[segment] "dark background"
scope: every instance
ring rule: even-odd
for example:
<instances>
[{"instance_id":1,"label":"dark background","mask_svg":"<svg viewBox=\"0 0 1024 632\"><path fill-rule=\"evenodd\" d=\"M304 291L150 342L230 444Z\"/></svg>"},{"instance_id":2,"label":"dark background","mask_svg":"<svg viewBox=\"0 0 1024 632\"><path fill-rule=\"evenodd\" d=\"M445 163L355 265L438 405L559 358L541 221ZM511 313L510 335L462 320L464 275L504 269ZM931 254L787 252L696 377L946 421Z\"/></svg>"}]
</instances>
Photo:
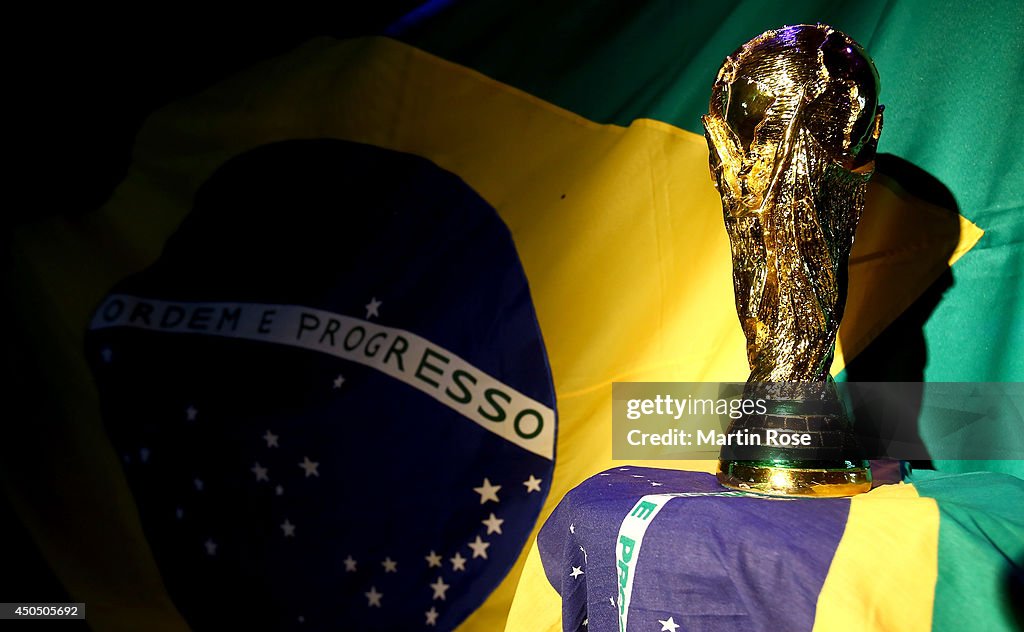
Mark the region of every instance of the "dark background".
<instances>
[{"instance_id":1,"label":"dark background","mask_svg":"<svg viewBox=\"0 0 1024 632\"><path fill-rule=\"evenodd\" d=\"M48 214L88 212L102 205L125 174L130 160L132 142L146 116L159 107L199 91L263 59L276 56L315 36L350 37L378 33L424 0L378 0L362 3L338 2L332 11L270 8L263 14L251 7L234 15L211 15L208 7L201 10L182 5L147 5L145 12L73 15L24 17L7 22L10 30L28 29L16 34L15 54L9 61L6 92L17 113L8 122L8 133L21 137L16 157L19 173L14 182L29 194L4 211L5 220L18 222Z\"/></svg>"},{"instance_id":2,"label":"dark background","mask_svg":"<svg viewBox=\"0 0 1024 632\"><path fill-rule=\"evenodd\" d=\"M109 197L129 167L133 141L147 115L166 104L199 91L259 61L276 56L315 36L350 37L378 33L423 0L379 0L368 3L340 2L331 12L290 10L288 16L282 16L280 7L270 6L264 15L251 6L237 15L211 15L208 8L198 9L179 4L151 5L125 12L14 16L6 24L12 35L5 93L14 110L7 120L8 146L14 165L2 217L2 254L7 260L9 231L16 224L58 214L79 215L99 208ZM0 489L0 602L67 602L71 600L38 551L33 540ZM0 427L17 422L17 412L8 411ZM84 624L60 623L60 629L85 629ZM7 372L18 370L4 353Z\"/></svg>"}]
</instances>

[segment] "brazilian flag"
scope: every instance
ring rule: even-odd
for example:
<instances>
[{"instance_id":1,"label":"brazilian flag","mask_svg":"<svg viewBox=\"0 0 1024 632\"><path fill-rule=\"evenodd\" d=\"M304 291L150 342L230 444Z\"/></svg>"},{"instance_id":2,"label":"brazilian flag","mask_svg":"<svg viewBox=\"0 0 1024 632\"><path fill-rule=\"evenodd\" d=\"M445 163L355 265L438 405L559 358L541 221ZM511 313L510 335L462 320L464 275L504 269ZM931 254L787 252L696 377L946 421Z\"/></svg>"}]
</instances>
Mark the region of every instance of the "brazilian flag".
<instances>
[{"instance_id":1,"label":"brazilian flag","mask_svg":"<svg viewBox=\"0 0 1024 632\"><path fill-rule=\"evenodd\" d=\"M730 284L731 258L699 120L721 60L753 35L787 24L826 22L859 41L876 61L886 112L879 162L851 258L849 301L832 373L855 380L1024 382L1022 310L1024 243L1021 77L1024 73L1024 8L1013 0L974 5L916 0L841 2L652 2L426 2L378 35L351 39L316 38L153 113L136 139L131 169L109 201L94 214L24 224L13 234L9 277L20 364L43 380L34 416L20 422L47 429L45 445L18 448L39 458L4 458L3 488L53 571L97 630L216 629L234 620L211 605L216 594L248 595L246 625L276 629L560 630L591 623L565 608L580 572L550 551L578 526L566 514L589 478L635 466L653 483L662 467L681 493L706 493L713 461L621 463L611 459L612 381L742 381L748 372ZM828 525L815 554L817 574L793 629L1013 629L1018 624L1024 537L1024 468L1021 461L944 460L856 499L751 512L781 524ZM1021 428L1004 427L998 436L1014 446ZM714 612L691 591L691 612ZM651 612L666 630L682 620ZM763 628L780 620L754 618L744 624ZM782 548L778 569L797 562ZM706 617L708 630L731 624Z\"/></svg>"}]
</instances>

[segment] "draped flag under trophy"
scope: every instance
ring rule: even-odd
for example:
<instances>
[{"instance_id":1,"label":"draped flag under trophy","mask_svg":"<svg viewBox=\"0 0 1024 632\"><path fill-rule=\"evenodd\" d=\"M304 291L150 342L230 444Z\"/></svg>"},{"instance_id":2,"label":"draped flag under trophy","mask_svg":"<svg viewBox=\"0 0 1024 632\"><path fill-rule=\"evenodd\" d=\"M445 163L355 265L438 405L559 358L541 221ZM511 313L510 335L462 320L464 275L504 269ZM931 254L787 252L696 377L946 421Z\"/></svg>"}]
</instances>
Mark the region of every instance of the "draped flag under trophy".
<instances>
[{"instance_id":1,"label":"draped flag under trophy","mask_svg":"<svg viewBox=\"0 0 1024 632\"><path fill-rule=\"evenodd\" d=\"M940 519L947 539L979 555L987 554L974 543L978 531L959 522L972 512L981 518L981 530L997 533L1014 521L1015 508L978 512L972 503L1000 497L1011 503L1024 503L1024 487L1008 476L978 476L965 481L949 475L923 479L913 485L891 483L900 476L895 463L873 464L877 489L853 498L811 499L770 496L725 489L708 473L625 466L602 472L570 491L541 529L522 581L532 589L521 605L517 596L507 630L659 631L763 629L770 630L818 630L857 629L914 631L932 629L931 603L935 584L925 579L936 574L936 551ZM1010 613L997 610L980 615L993 622ZM937 505L930 495L946 499ZM898 606L888 605L899 594Z\"/></svg>"}]
</instances>

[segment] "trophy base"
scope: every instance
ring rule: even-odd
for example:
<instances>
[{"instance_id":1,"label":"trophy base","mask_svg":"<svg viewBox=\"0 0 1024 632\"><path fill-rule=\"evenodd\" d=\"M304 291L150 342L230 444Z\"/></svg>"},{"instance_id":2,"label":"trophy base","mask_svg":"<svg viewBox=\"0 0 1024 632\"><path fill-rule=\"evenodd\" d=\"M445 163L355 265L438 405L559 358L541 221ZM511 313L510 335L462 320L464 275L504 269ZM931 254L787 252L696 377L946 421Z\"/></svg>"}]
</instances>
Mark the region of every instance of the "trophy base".
<instances>
[{"instance_id":1,"label":"trophy base","mask_svg":"<svg viewBox=\"0 0 1024 632\"><path fill-rule=\"evenodd\" d=\"M872 479L870 469L867 465L832 469L793 468L747 461L719 460L717 479L723 486L740 491L775 496L828 498L853 496L870 490Z\"/></svg>"}]
</instances>

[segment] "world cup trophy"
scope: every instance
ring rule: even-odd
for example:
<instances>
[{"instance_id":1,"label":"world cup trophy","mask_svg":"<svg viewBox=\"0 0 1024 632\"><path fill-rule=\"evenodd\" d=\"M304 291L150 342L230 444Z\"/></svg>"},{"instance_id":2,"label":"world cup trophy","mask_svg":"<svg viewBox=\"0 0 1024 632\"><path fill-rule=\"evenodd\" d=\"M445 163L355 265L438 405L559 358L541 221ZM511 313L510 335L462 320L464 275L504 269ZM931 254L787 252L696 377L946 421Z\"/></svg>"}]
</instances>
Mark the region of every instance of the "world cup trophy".
<instances>
[{"instance_id":1,"label":"world cup trophy","mask_svg":"<svg viewBox=\"0 0 1024 632\"><path fill-rule=\"evenodd\" d=\"M847 496L870 490L871 474L829 371L846 298L849 255L864 202L882 124L878 73L864 49L843 33L823 24L789 26L758 35L725 59L713 86L708 113L703 119L712 178L721 197L726 228L730 238L736 307L745 337L750 372L743 398L764 399L763 414L752 414L733 421L726 434L744 436L743 445L723 445L717 478L726 487L771 495L827 497Z\"/></svg>"}]
</instances>

